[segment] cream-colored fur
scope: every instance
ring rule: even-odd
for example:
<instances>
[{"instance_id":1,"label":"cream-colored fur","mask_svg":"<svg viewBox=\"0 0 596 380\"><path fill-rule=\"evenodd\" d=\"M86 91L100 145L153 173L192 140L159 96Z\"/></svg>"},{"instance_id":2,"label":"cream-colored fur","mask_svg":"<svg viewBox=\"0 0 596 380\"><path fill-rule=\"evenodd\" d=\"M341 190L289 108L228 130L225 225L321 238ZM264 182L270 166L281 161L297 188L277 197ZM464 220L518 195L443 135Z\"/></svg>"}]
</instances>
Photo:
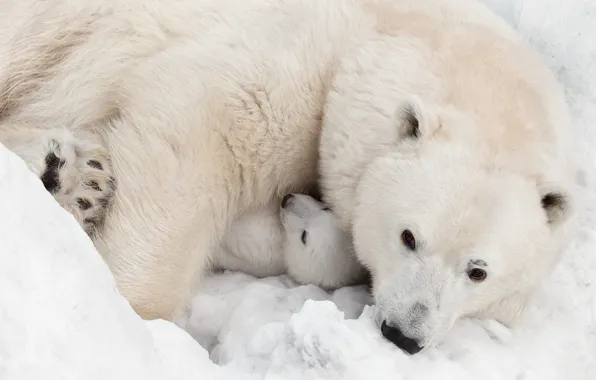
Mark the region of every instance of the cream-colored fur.
<instances>
[{"instance_id":1,"label":"cream-colored fur","mask_svg":"<svg viewBox=\"0 0 596 380\"><path fill-rule=\"evenodd\" d=\"M418 294L424 300L461 271L454 265L477 251L497 255L497 268L482 285L458 282L456 294L473 297L463 306L452 301L412 328L400 327L421 345L433 343L458 316L488 313L509 321L520 307L502 300L529 292L555 263L564 240L560 235L572 203L567 112L560 89L537 56L503 22L474 0L103 0L0 1L0 140L23 157L34 171L53 145L69 169L61 175L66 183L86 176L94 157L110 157L94 175L99 186L53 188L60 203L78 204L81 196L94 206L112 198L105 219L100 214L90 235L116 277L119 289L143 318L172 318L185 302L193 281L200 279L210 254L216 250L232 221L245 210L263 207L275 197L312 188L320 173L326 202L332 205L344 228L353 230L357 255L371 269L384 333L408 321L409 308ZM402 261L416 255L403 250L399 236L408 225L421 241L419 257L443 264L423 265L419 276L402 275L418 261ZM417 285L414 280L427 278L436 267L449 274ZM113 176L116 181L114 198L107 187ZM519 224L508 219L515 216L523 219Z\"/></svg>"}]
</instances>

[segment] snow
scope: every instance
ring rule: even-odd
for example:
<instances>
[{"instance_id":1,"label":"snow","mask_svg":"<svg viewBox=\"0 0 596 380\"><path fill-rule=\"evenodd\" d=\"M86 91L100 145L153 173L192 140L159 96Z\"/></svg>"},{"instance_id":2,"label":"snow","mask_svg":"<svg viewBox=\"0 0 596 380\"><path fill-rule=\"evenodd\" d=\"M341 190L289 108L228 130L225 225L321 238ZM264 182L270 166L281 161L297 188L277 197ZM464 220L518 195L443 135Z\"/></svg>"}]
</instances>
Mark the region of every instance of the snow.
<instances>
[{"instance_id":1,"label":"snow","mask_svg":"<svg viewBox=\"0 0 596 380\"><path fill-rule=\"evenodd\" d=\"M461 320L438 347L410 357L382 339L371 318L370 297L364 287L349 287L329 294L313 286L298 286L285 276L260 280L241 273L226 273L209 277L192 301L186 317L175 324L163 321L142 321L115 288L114 279L89 240L69 214L61 209L19 158L0 145L0 197L8 201L0 203L0 351L0 380L54 379L318 379L497 379L542 380L572 378L579 380L596 379L596 185L596 95L596 4L589 0L485 0L489 5L521 31L540 51L562 81L573 113L578 140L577 156L584 167L578 178L581 191L580 223L574 242L556 271L546 282L517 327L511 330L493 321Z\"/></svg>"}]
</instances>

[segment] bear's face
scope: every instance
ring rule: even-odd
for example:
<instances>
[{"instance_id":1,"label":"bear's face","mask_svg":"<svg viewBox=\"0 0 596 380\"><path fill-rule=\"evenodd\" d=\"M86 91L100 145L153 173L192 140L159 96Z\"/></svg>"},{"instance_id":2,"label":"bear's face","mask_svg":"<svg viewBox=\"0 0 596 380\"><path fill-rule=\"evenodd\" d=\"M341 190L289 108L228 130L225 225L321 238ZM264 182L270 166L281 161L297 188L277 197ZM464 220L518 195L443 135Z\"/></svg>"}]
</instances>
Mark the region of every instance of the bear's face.
<instances>
[{"instance_id":1,"label":"bear's face","mask_svg":"<svg viewBox=\"0 0 596 380\"><path fill-rule=\"evenodd\" d=\"M480 153L471 145L426 136L413 112L405 121L405 133L399 136L403 139L396 147L372 159L363 171L356 186L353 202L352 229L356 253L372 275L378 322L384 336L409 353L415 353L431 345L447 333L457 319L463 316L489 316L508 324L517 317L529 292L556 262L559 246L553 234L567 213L567 197L562 190L539 187L535 180L524 177L518 173L479 163Z\"/></svg>"},{"instance_id":2,"label":"bear's face","mask_svg":"<svg viewBox=\"0 0 596 380\"><path fill-rule=\"evenodd\" d=\"M532 290L557 262L563 247L569 240L566 235L574 201L572 180L573 164L568 143L569 119L563 95L553 76L541 67L539 62L516 48L493 49L488 55L468 62L471 45L459 44L450 33L419 36L418 26L398 33L375 36L343 58L327 94L319 146L320 187L326 203L331 206L342 228L353 233L355 253L371 273L379 326L385 337L411 354L438 341L460 316L478 316L494 318L507 324L515 320ZM504 47L508 42L486 33L485 47L495 41ZM451 48L457 45L465 55L454 56ZM509 51L518 54L510 60Z\"/></svg>"}]
</instances>

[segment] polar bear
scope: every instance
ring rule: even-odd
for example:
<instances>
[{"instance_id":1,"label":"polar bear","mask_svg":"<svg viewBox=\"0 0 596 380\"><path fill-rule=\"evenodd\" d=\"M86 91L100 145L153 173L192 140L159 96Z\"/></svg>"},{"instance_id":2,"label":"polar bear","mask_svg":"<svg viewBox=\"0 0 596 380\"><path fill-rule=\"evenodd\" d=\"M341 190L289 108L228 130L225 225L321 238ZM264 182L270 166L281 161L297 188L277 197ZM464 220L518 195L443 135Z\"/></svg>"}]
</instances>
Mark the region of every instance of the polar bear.
<instances>
[{"instance_id":1,"label":"polar bear","mask_svg":"<svg viewBox=\"0 0 596 380\"><path fill-rule=\"evenodd\" d=\"M574 208L573 163L569 114L561 88L538 54L509 26L476 0L125 0L0 0L0 141L21 156L61 204L71 208L114 274L119 290L143 319L174 319L234 220L246 211L266 206L271 200L293 192L307 193L320 180L324 202L332 207L342 230L352 233L356 255L371 273L380 333L411 354L436 343L461 316L484 316L513 324L533 290L555 265L567 242Z\"/></svg>"},{"instance_id":2,"label":"polar bear","mask_svg":"<svg viewBox=\"0 0 596 380\"><path fill-rule=\"evenodd\" d=\"M287 272L298 283L316 285L324 289L330 290L365 282L367 274L355 255L350 234L338 227L337 220L328 206L308 195L302 194L288 194L280 201L273 201L267 207L245 214L233 223L223 240L221 251L213 255L211 265L216 270L228 270L241 271L257 277L277 276Z\"/></svg>"}]
</instances>

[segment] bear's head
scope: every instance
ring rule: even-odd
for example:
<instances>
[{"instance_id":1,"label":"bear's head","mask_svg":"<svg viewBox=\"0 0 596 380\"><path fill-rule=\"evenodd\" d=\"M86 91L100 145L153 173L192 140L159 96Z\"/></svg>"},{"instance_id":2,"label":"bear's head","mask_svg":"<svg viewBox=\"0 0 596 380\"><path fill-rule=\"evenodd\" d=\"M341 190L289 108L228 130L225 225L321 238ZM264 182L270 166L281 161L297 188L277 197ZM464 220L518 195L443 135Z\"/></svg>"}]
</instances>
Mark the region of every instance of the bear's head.
<instances>
[{"instance_id":1,"label":"bear's head","mask_svg":"<svg viewBox=\"0 0 596 380\"><path fill-rule=\"evenodd\" d=\"M509 151L487 139L465 112L424 103L419 97L400 93L388 94L385 99L370 93L368 98L354 90L349 97L339 85L330 92L321 136L320 155L321 184L325 202L330 204L340 219L342 228L352 231L356 255L372 276L377 322L384 336L411 355L432 345L444 336L458 319L465 316L490 317L508 325L517 319L531 293L557 262L566 240L562 237L570 219L573 198L566 180L546 168L540 172L538 161L551 159L548 145L528 139L527 152Z\"/></svg>"}]
</instances>

